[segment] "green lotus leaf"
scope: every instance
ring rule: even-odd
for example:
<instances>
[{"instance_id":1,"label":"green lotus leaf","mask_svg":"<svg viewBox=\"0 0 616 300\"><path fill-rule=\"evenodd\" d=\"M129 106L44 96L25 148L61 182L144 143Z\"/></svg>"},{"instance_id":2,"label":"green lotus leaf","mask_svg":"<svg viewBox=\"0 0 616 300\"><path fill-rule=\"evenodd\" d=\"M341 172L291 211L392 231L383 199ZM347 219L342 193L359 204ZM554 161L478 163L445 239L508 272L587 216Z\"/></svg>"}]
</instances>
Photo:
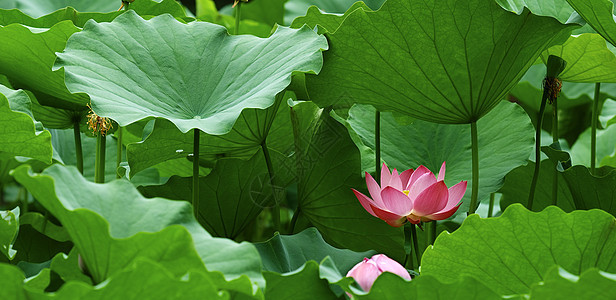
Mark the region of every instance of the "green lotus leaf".
<instances>
[{"instance_id":1,"label":"green lotus leaf","mask_svg":"<svg viewBox=\"0 0 616 300\"><path fill-rule=\"evenodd\" d=\"M596 269L589 269L585 271L579 276L569 273L565 269L557 267L552 267L544 276L544 281L540 284L533 286L530 295L530 299L563 299L567 298L576 299L602 299L607 300L612 298L616 293L616 274L605 273Z\"/></svg>"},{"instance_id":2,"label":"green lotus leaf","mask_svg":"<svg viewBox=\"0 0 616 300\"><path fill-rule=\"evenodd\" d=\"M57 10L70 6L81 12L113 12L118 10L120 1L88 1L66 0L49 0L47 1L43 0L39 1L25 0L15 0L11 1L4 1L0 6L3 9L9 9L16 8L32 17L37 18L51 13ZM5 2L12 2L10 4Z\"/></svg>"},{"instance_id":3,"label":"green lotus leaf","mask_svg":"<svg viewBox=\"0 0 616 300\"><path fill-rule=\"evenodd\" d=\"M256 21L260 23L266 24L270 26L270 28L276 24L283 25L284 23L284 15L285 11L284 7L287 0L271 0L269 1L253 1L245 3L242 3L241 10L241 19L248 19Z\"/></svg>"},{"instance_id":4,"label":"green lotus leaf","mask_svg":"<svg viewBox=\"0 0 616 300\"><path fill-rule=\"evenodd\" d=\"M465 123L474 122L494 108L506 94L516 84L545 48L566 37L576 25L564 25L550 17L538 17L525 10L520 16L504 10L493 1L463 0L433 1L416 1L388 0L377 12L369 12L359 9L349 15L335 33L327 34L331 49L324 54L325 64L320 76L306 76L307 84L311 99L321 106L350 107L352 103L370 104L382 111L392 111L428 121L440 123Z\"/></svg>"},{"instance_id":5,"label":"green lotus leaf","mask_svg":"<svg viewBox=\"0 0 616 300\"><path fill-rule=\"evenodd\" d=\"M576 209L571 193L564 178L562 173L556 171L554 163L548 160L544 160L541 164L532 208L531 211L540 211L553 204L552 193L554 176L558 176L558 187L557 206L566 212L570 212ZM530 187L534 171L534 163L530 161L528 165L518 167L509 172L505 177L504 184L498 192L504 194L500 201L500 205L502 212L507 207L514 203L527 204Z\"/></svg>"},{"instance_id":6,"label":"green lotus leaf","mask_svg":"<svg viewBox=\"0 0 616 300\"><path fill-rule=\"evenodd\" d=\"M566 0L578 13L586 22L590 24L595 31L600 34L613 45L616 46L616 19L614 15L614 2L610 0Z\"/></svg>"},{"instance_id":7,"label":"green lotus leaf","mask_svg":"<svg viewBox=\"0 0 616 300\"><path fill-rule=\"evenodd\" d=\"M92 286L92 278L86 275L79 265L79 254L76 248L73 248L68 255L63 253L59 253L55 256L51 260L49 268L54 272L59 275L61 279L65 282L74 281L80 281Z\"/></svg>"},{"instance_id":8,"label":"green lotus leaf","mask_svg":"<svg viewBox=\"0 0 616 300\"><path fill-rule=\"evenodd\" d=\"M549 55L555 55L565 60L568 64L558 77L565 81L594 83L597 82L616 82L616 54L606 47L606 42L600 35L596 34L588 33L576 36L571 36L564 44L554 46L543 52L542 57L543 61L547 62Z\"/></svg>"},{"instance_id":9,"label":"green lotus leaf","mask_svg":"<svg viewBox=\"0 0 616 300\"><path fill-rule=\"evenodd\" d=\"M62 227L57 225L50 221L41 214L36 212L30 212L23 214L20 218L20 225L29 225L33 228L39 232L52 239L61 242L65 242L71 240L66 230Z\"/></svg>"},{"instance_id":10,"label":"green lotus leaf","mask_svg":"<svg viewBox=\"0 0 616 300\"><path fill-rule=\"evenodd\" d=\"M503 299L486 285L475 279L470 277L464 277L452 283L443 283L434 277L427 275L422 275L415 278L409 282L394 274L386 272L377 278L369 293L365 294L356 294L357 299L398 299L400 294L409 299L452 299L468 300L475 299L479 300L488 299Z\"/></svg>"},{"instance_id":11,"label":"green lotus leaf","mask_svg":"<svg viewBox=\"0 0 616 300\"><path fill-rule=\"evenodd\" d=\"M291 28L300 28L305 24L312 28L317 28L319 34L323 34L326 32L334 32L341 24L347 16L357 9L362 9L366 11L373 11L362 1L354 3L344 14L337 14L323 13L317 6L311 6L307 11L305 16L298 17L294 19L291 25Z\"/></svg>"},{"instance_id":12,"label":"green lotus leaf","mask_svg":"<svg viewBox=\"0 0 616 300\"><path fill-rule=\"evenodd\" d=\"M277 95L282 98L277 100L276 104L266 109L244 109L230 132L223 135L211 135L201 132L200 137L200 156L202 160L214 161L219 158L230 157L248 159L259 149L264 140L269 148L285 154L290 153L293 148L293 140L288 137L293 135L289 117L289 106L285 103L279 103L288 96ZM194 137L192 133L182 133L178 131L176 126L172 123L163 119L158 119L155 123L152 133L141 143L127 144L127 157L131 170L131 176L144 169L172 159L186 159L188 154L192 153Z\"/></svg>"},{"instance_id":13,"label":"green lotus leaf","mask_svg":"<svg viewBox=\"0 0 616 300\"><path fill-rule=\"evenodd\" d=\"M297 270L310 260L320 262L328 256L337 266L337 271L344 274L365 257L369 257L377 253L374 251L360 252L356 252L346 249L338 249L326 243L317 229L312 227L293 235L283 235L275 234L272 238L265 242L255 244L261 256L263 264L264 270L279 273L287 273Z\"/></svg>"},{"instance_id":14,"label":"green lotus leaf","mask_svg":"<svg viewBox=\"0 0 616 300\"><path fill-rule=\"evenodd\" d=\"M66 241L60 242L49 237L38 230L29 224L20 224L19 233L13 247L17 252L17 253L14 259L15 262L25 262L37 264L47 262L60 252L69 252L73 245L71 241Z\"/></svg>"},{"instance_id":15,"label":"green lotus leaf","mask_svg":"<svg viewBox=\"0 0 616 300\"><path fill-rule=\"evenodd\" d=\"M10 261L15 257L16 251L12 247L17 235L19 228L19 206L14 209L9 211L0 211L0 252L6 256Z\"/></svg>"},{"instance_id":16,"label":"green lotus leaf","mask_svg":"<svg viewBox=\"0 0 616 300\"><path fill-rule=\"evenodd\" d=\"M404 238L402 228L394 228L365 211L351 190L351 187L367 193L365 182L361 177L359 152L351 140L345 127L336 121L326 112L317 109L313 102L301 102L292 107L292 117L294 114L298 125L298 134L295 138L298 143L297 161L298 183L297 188L300 218L305 218L319 230L327 243L335 247L346 248L356 251L375 250L401 262L404 257Z\"/></svg>"},{"instance_id":17,"label":"green lotus leaf","mask_svg":"<svg viewBox=\"0 0 616 300\"><path fill-rule=\"evenodd\" d=\"M0 278L2 278L2 287L0 290L0 299L8 299L23 300L27 299L22 287L23 285L23 281L25 278L23 271L16 266L8 264L0 263Z\"/></svg>"},{"instance_id":18,"label":"green lotus leaf","mask_svg":"<svg viewBox=\"0 0 616 300\"><path fill-rule=\"evenodd\" d=\"M200 208L198 220L206 230L215 236L234 239L247 228L261 212L264 208L274 206L274 200L272 196L272 190L269 183L269 176L263 154L260 150L248 161L237 159L222 159L217 162L211 173L204 177L200 177ZM192 178L184 178L173 176L164 185L143 187L140 191L147 197L161 197L176 200L190 199L192 192Z\"/></svg>"},{"instance_id":19,"label":"green lotus leaf","mask_svg":"<svg viewBox=\"0 0 616 300\"><path fill-rule=\"evenodd\" d=\"M291 24L294 20L297 17L306 15L306 12L313 9L309 7L318 7L319 10L329 13L343 13L355 4L356 4L357 0L339 0L335 1L321 0L290 0L285 3L285 24ZM367 6L373 10L379 9L386 0L363 0L366 6Z\"/></svg>"},{"instance_id":20,"label":"green lotus leaf","mask_svg":"<svg viewBox=\"0 0 616 300\"><path fill-rule=\"evenodd\" d=\"M226 239L212 238L196 221L189 203L184 201L173 201L159 198L145 199L128 181L120 180L105 184L95 184L84 179L75 168L69 168L56 164L48 168L41 174L30 174L29 167L20 167L13 172L13 176L32 193L35 198L63 224L82 257L95 283L99 283L126 267L138 257L148 258L157 262L175 275L180 276L190 269L205 271L205 265L210 270L221 272L229 279L236 279L228 284L218 272L210 273L220 288L238 288L245 294L252 295L252 284L249 278L260 284L263 280L260 273L260 260L254 246L248 243L238 244ZM139 214L140 218L135 218L135 214Z\"/></svg>"},{"instance_id":21,"label":"green lotus leaf","mask_svg":"<svg viewBox=\"0 0 616 300\"><path fill-rule=\"evenodd\" d=\"M400 125L391 113L381 113L381 158L388 166L399 170L414 169L422 165L436 173L444 162L446 162L446 171L445 182L449 187L465 179L471 186L471 154L470 127L466 125L449 125L432 123L418 120L409 125ZM504 101L491 112L478 122L478 136L480 177L478 199L483 200L502 186L504 177L513 169L526 162L531 153L534 142L533 135L534 130L530 120L522 108L515 104ZM349 112L348 122L351 129L360 136L362 144L374 149L374 121L375 109L365 105L355 105ZM462 199L462 212L470 203L470 187ZM374 159L369 166L374 170Z\"/></svg>"},{"instance_id":22,"label":"green lotus leaf","mask_svg":"<svg viewBox=\"0 0 616 300\"><path fill-rule=\"evenodd\" d=\"M23 92L11 93L6 96L0 93L0 139L3 143L0 143L0 153L4 153L9 155L29 157L40 161L49 164L52 160L53 151L51 145L51 135L47 130L40 132L36 129L36 123L31 117L29 97L24 97Z\"/></svg>"},{"instance_id":23,"label":"green lotus leaf","mask_svg":"<svg viewBox=\"0 0 616 300\"><path fill-rule=\"evenodd\" d=\"M599 121L602 127L606 128L615 123L616 123L616 100L612 99L605 101L599 117Z\"/></svg>"},{"instance_id":24,"label":"green lotus leaf","mask_svg":"<svg viewBox=\"0 0 616 300\"><path fill-rule=\"evenodd\" d=\"M611 126L602 130L597 130L596 136L598 141L596 145L596 166L602 166L601 162L605 158L613 155L616 143L616 126ZM590 168L591 135L591 128L587 128L584 132L582 132L575 143L571 148L571 159L573 165L583 165Z\"/></svg>"},{"instance_id":25,"label":"green lotus leaf","mask_svg":"<svg viewBox=\"0 0 616 300\"><path fill-rule=\"evenodd\" d=\"M616 272L616 234L614 230L614 216L600 210L578 211L566 213L556 207L552 206L539 213L530 212L521 205L515 204L508 207L501 217L482 219L477 215L470 215L458 230L451 234L442 234L438 236L433 247L428 248L422 258L421 270L423 275L431 275L444 282L456 281L463 276L470 276L484 283L500 295L521 294L528 293L532 285L544 280L544 274L555 264L574 274L580 274L593 267L606 272Z\"/></svg>"},{"instance_id":26,"label":"green lotus leaf","mask_svg":"<svg viewBox=\"0 0 616 300\"><path fill-rule=\"evenodd\" d=\"M502 7L510 11L520 14L523 12L524 8L528 8L533 14L543 16L550 16L555 18L562 23L566 23L570 19L571 15L574 11L572 7L567 2L567 0L544 0L540 1L532 0L494 0Z\"/></svg>"},{"instance_id":27,"label":"green lotus leaf","mask_svg":"<svg viewBox=\"0 0 616 300\"><path fill-rule=\"evenodd\" d=\"M88 22L81 33L71 36L64 52L59 54L54 69L64 68L66 72L66 84L72 92L86 92L91 96L93 108L98 115L111 118L123 126L148 117L159 117L171 120L184 134L194 127L210 134L224 134L230 131L237 118L244 108L267 108L273 104L275 95L289 84L292 71L319 72L322 63L321 50L327 48L326 39L306 28L296 30L280 27L268 40L249 36L228 36L224 27L208 23L194 22L188 25L178 22L169 15L158 16L148 21L129 11L109 23ZM195 47L200 48L202 52L194 52Z\"/></svg>"},{"instance_id":28,"label":"green lotus leaf","mask_svg":"<svg viewBox=\"0 0 616 300\"><path fill-rule=\"evenodd\" d=\"M304 299L308 300L313 299L338 299L329 287L327 280L320 278L319 273L320 268L318 263L314 261L307 261L303 266L292 272L281 274L275 272L265 271L264 274L267 284L264 296L268 299Z\"/></svg>"}]
</instances>

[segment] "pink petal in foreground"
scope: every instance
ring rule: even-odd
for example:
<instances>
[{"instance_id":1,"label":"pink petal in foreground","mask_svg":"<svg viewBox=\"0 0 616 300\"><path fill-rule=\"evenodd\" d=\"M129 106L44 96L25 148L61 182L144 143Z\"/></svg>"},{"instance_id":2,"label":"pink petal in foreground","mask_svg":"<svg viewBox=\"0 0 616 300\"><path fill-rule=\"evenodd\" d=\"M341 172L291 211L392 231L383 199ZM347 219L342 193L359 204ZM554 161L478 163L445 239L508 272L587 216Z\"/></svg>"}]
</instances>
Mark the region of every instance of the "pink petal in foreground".
<instances>
[{"instance_id":1,"label":"pink petal in foreground","mask_svg":"<svg viewBox=\"0 0 616 300\"><path fill-rule=\"evenodd\" d=\"M352 189L352 190L360 202L360 203L365 210L375 217L379 217L373 212L374 202L362 193L354 189Z\"/></svg>"},{"instance_id":2,"label":"pink petal in foreground","mask_svg":"<svg viewBox=\"0 0 616 300\"><path fill-rule=\"evenodd\" d=\"M409 192L409 198L415 201L419 194L429 187L436 183L437 181L433 174L431 173L425 173L420 177L408 188Z\"/></svg>"},{"instance_id":3,"label":"pink petal in foreground","mask_svg":"<svg viewBox=\"0 0 616 300\"><path fill-rule=\"evenodd\" d=\"M347 273L346 277L352 277L360 286L364 291L369 291L371 287L376 279L381 273L375 263L370 261L368 258L364 258L364 260L355 266Z\"/></svg>"},{"instance_id":4,"label":"pink petal in foreground","mask_svg":"<svg viewBox=\"0 0 616 300\"><path fill-rule=\"evenodd\" d=\"M400 174L400 178L402 183L403 190L405 190L407 189L410 178L413 172L413 169L409 169L407 170L406 170Z\"/></svg>"},{"instance_id":5,"label":"pink petal in foreground","mask_svg":"<svg viewBox=\"0 0 616 300\"><path fill-rule=\"evenodd\" d=\"M437 181L443 181L445 176L446 166L445 168L445 163L444 161L439 171Z\"/></svg>"},{"instance_id":6,"label":"pink petal in foreground","mask_svg":"<svg viewBox=\"0 0 616 300\"><path fill-rule=\"evenodd\" d=\"M395 188L396 189L401 190L403 189L402 184L401 178L396 169L393 169L391 178L389 184L389 186L391 186ZM382 187L385 188L385 186Z\"/></svg>"},{"instance_id":7,"label":"pink petal in foreground","mask_svg":"<svg viewBox=\"0 0 616 300\"><path fill-rule=\"evenodd\" d=\"M406 194L399 190L398 190L391 186L388 186L381 191L381 197L384 204L384 208L400 216L405 216L409 214L413 208L413 204L410 198Z\"/></svg>"},{"instance_id":8,"label":"pink petal in foreground","mask_svg":"<svg viewBox=\"0 0 616 300\"><path fill-rule=\"evenodd\" d=\"M422 192L417 197L414 201L413 206L413 214L420 217L433 214L438 212L442 210L446 205L448 201L449 196L447 186L443 181L439 181L427 188Z\"/></svg>"},{"instance_id":9,"label":"pink petal in foreground","mask_svg":"<svg viewBox=\"0 0 616 300\"><path fill-rule=\"evenodd\" d=\"M449 195L449 197L448 202L445 209L447 209L454 206L458 204L464 195L467 188L467 181L462 181L448 189Z\"/></svg>"},{"instance_id":10,"label":"pink petal in foreground","mask_svg":"<svg viewBox=\"0 0 616 300\"><path fill-rule=\"evenodd\" d=\"M378 268L382 272L388 272L393 273L407 280L411 280L411 277L408 271L401 265L399 263L383 254L377 254L370 259L375 262Z\"/></svg>"},{"instance_id":11,"label":"pink petal in foreground","mask_svg":"<svg viewBox=\"0 0 616 300\"><path fill-rule=\"evenodd\" d=\"M461 203L459 204L446 210L445 209L440 212L426 216L421 218L423 221L436 220L443 220L448 218L452 216L458 209Z\"/></svg>"},{"instance_id":12,"label":"pink petal in foreground","mask_svg":"<svg viewBox=\"0 0 616 300\"><path fill-rule=\"evenodd\" d=\"M416 180L420 178L423 175L428 173L432 174L427 168L422 165L423 166L420 166L414 171L410 177L409 181L406 187L405 186L405 190L408 190L410 186L412 186Z\"/></svg>"},{"instance_id":13,"label":"pink petal in foreground","mask_svg":"<svg viewBox=\"0 0 616 300\"><path fill-rule=\"evenodd\" d=\"M401 216L396 214L379 208L375 206L372 207L372 208L377 217L383 220L392 226L397 227L404 225L405 221L405 216Z\"/></svg>"},{"instance_id":14,"label":"pink petal in foreground","mask_svg":"<svg viewBox=\"0 0 616 300\"><path fill-rule=\"evenodd\" d=\"M377 206L379 206L383 207L383 203L381 199L380 192L381 194L381 188L371 175L367 172L366 173L366 182L370 195Z\"/></svg>"}]
</instances>

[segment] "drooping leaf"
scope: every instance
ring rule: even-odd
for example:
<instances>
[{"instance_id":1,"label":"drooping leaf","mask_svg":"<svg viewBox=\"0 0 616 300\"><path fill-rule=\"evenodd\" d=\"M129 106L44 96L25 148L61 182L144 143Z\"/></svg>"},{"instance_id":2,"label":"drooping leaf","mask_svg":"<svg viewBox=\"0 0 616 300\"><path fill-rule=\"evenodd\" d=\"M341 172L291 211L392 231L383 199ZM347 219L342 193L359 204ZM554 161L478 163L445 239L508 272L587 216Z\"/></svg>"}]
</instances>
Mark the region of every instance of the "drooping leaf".
<instances>
[{"instance_id":1,"label":"drooping leaf","mask_svg":"<svg viewBox=\"0 0 616 300\"><path fill-rule=\"evenodd\" d=\"M564 81L579 82L587 82L591 83L600 82L616 82L616 54L608 49L605 40L600 35L596 34L587 33L576 36L571 36L564 44L551 47L542 53L542 58L545 63L550 55L555 55L565 60L567 63L566 67L558 77Z\"/></svg>"},{"instance_id":2,"label":"drooping leaf","mask_svg":"<svg viewBox=\"0 0 616 300\"><path fill-rule=\"evenodd\" d=\"M203 132L200 135L200 159L212 162L220 158L229 157L248 159L259 149L264 140L269 148L285 154L290 153L293 148L293 140L288 137L292 135L289 117L289 107L284 100L288 96L278 95L280 103L266 109L244 109L230 132L223 135L210 135ZM155 123L152 133L142 142L133 144L127 146L127 157L131 170L131 176L144 169L172 159L185 159L193 150L194 133L182 133L178 131L176 126L166 120L158 119Z\"/></svg>"},{"instance_id":3,"label":"drooping leaf","mask_svg":"<svg viewBox=\"0 0 616 300\"><path fill-rule=\"evenodd\" d=\"M390 113L381 113L381 158L388 166L399 170L414 169L421 165L437 173L442 163L446 161L446 170L445 181L448 187L466 179L470 187L471 181L471 154L470 125L451 125L437 124L418 120L409 125L400 125ZM491 112L478 122L479 169L479 190L478 199L484 199L500 188L507 173L518 166L525 163L532 151L534 129L527 115L518 105L503 101ZM350 110L348 121L352 130L360 136L362 143L374 149L374 108L363 105L356 105ZM470 203L470 188L462 200L462 212ZM374 169L374 162L369 166Z\"/></svg>"},{"instance_id":4,"label":"drooping leaf","mask_svg":"<svg viewBox=\"0 0 616 300\"><path fill-rule=\"evenodd\" d=\"M463 276L471 276L486 284L499 294L517 294L528 293L532 285L540 282L544 279L543 275L556 263L572 274L580 274L591 268L595 268L612 273L616 271L616 240L615 221L613 216L601 210L577 211L566 213L556 207L552 206L539 213L530 212L517 203L508 207L501 217L482 219L477 215L470 215L458 230L451 234L440 234L433 247L427 249L422 258L422 275L431 275L444 282L456 281Z\"/></svg>"},{"instance_id":5,"label":"drooping leaf","mask_svg":"<svg viewBox=\"0 0 616 300\"><path fill-rule=\"evenodd\" d=\"M541 284L533 285L530 295L530 299L563 299L567 298L576 299L602 299L607 300L612 298L616 293L616 274L606 273L596 269L589 269L585 271L579 276L574 275L559 267L553 267L544 276L544 280Z\"/></svg>"},{"instance_id":6,"label":"drooping leaf","mask_svg":"<svg viewBox=\"0 0 616 300\"><path fill-rule=\"evenodd\" d=\"M562 23L566 23L574 10L567 2L567 0L544 0L540 1L528 0L495 0L501 7L519 14L521 14L525 8L529 9L533 14L543 16L550 16L555 18Z\"/></svg>"},{"instance_id":7,"label":"drooping leaf","mask_svg":"<svg viewBox=\"0 0 616 300\"><path fill-rule=\"evenodd\" d=\"M401 229L392 227L365 211L351 190L353 188L365 191L365 182L361 177L359 152L349 137L347 130L327 113L316 109L315 104L308 102L300 102L291 109L297 117L299 135L295 138L300 142L298 158L302 165L298 165L298 196L300 215L308 219L321 233L326 241L334 247L347 248L356 251L376 250L402 262L405 253L403 247L404 237Z\"/></svg>"},{"instance_id":8,"label":"drooping leaf","mask_svg":"<svg viewBox=\"0 0 616 300\"><path fill-rule=\"evenodd\" d=\"M249 36L228 36L224 28L214 24L195 22L188 25L178 22L170 16L160 16L147 21L129 11L109 23L88 22L81 33L72 36L64 52L59 54L54 69L66 69L66 84L72 92L86 92L91 96L94 111L100 116L109 117L123 126L148 117L159 117L171 120L184 134L195 127L209 134L224 134L230 131L243 108L266 108L273 104L275 95L287 86L292 72L319 72L322 63L321 50L327 48L326 39L307 29L295 30L280 27L268 40ZM195 46L202 52L194 52Z\"/></svg>"},{"instance_id":9,"label":"drooping leaf","mask_svg":"<svg viewBox=\"0 0 616 300\"><path fill-rule=\"evenodd\" d=\"M257 252L251 244L237 244L229 240L212 238L196 221L189 203L182 201L173 201L159 198L145 199L128 181L120 180L105 184L95 184L82 177L75 168L69 168L59 165L53 165L39 175L30 174L28 166L19 168L13 172L14 177L32 193L40 203L62 222L97 284L123 269L139 257L147 258L155 261L172 273L179 276L185 274L188 269L201 269L205 272L204 262L209 270L222 272L228 279L235 279L233 283L226 283L219 272L211 273L219 287L236 289L246 294L252 295L252 284L249 278L260 284L260 260ZM135 218L136 213L142 217Z\"/></svg>"},{"instance_id":10,"label":"drooping leaf","mask_svg":"<svg viewBox=\"0 0 616 300\"><path fill-rule=\"evenodd\" d=\"M274 200L272 196L272 190L269 184L269 177L263 154L260 150L250 160L246 161L239 159L222 159L217 162L212 172L205 177L200 177L200 202L199 221L207 231L216 236L234 239L250 225L263 209L274 205ZM192 194L192 177L184 178L173 176L164 185L143 187L141 191L146 197L161 197L176 200L183 200L190 199Z\"/></svg>"},{"instance_id":11,"label":"drooping leaf","mask_svg":"<svg viewBox=\"0 0 616 300\"><path fill-rule=\"evenodd\" d=\"M571 193L564 178L562 173L556 171L554 163L548 160L544 160L541 164L533 204L532 211L540 211L553 204L552 195L554 175L558 176L558 187L557 206L566 212L570 212L576 209ZM514 203L520 203L526 206L534 170L534 163L529 161L528 165L518 167L509 172L505 177L504 184L498 192L503 194L500 203L501 211Z\"/></svg>"},{"instance_id":12,"label":"drooping leaf","mask_svg":"<svg viewBox=\"0 0 616 300\"><path fill-rule=\"evenodd\" d=\"M0 139L3 143L0 143L0 151L10 155L28 157L39 160L46 163L51 163L53 151L51 147L51 134L47 131L37 132L34 121L31 116L26 113L29 111L29 106L22 102L19 102L21 98L13 97L9 99L0 93Z\"/></svg>"},{"instance_id":13,"label":"drooping leaf","mask_svg":"<svg viewBox=\"0 0 616 300\"><path fill-rule=\"evenodd\" d=\"M552 18L536 16L527 11L519 15L505 11L493 1L460 0L438 1L414 1L388 0L378 12L366 12L360 9L349 15L335 33L327 34L331 49L324 54L325 64L320 76L306 76L310 98L322 107L330 105L348 107L354 103L370 104L383 111L393 111L428 121L443 123L468 123L478 120L498 104L510 89L514 86L545 48L567 36L576 25L564 25Z\"/></svg>"},{"instance_id":14,"label":"drooping leaf","mask_svg":"<svg viewBox=\"0 0 616 300\"><path fill-rule=\"evenodd\" d=\"M409 282L394 274L390 273L384 273L378 277L368 294L357 294L357 299L397 299L403 294L405 298L412 299L475 299L479 300L488 299L503 299L488 287L479 281L470 277L464 277L452 283L442 283L433 276L425 275L418 276Z\"/></svg>"},{"instance_id":15,"label":"drooping leaf","mask_svg":"<svg viewBox=\"0 0 616 300\"><path fill-rule=\"evenodd\" d=\"M285 4L285 24L291 24L297 16L304 16L311 6L317 7L321 10L328 13L343 13L346 11L358 1L356 0L339 0L335 1L321 0L288 0ZM367 6L373 10L379 9L386 0L363 0L366 6Z\"/></svg>"},{"instance_id":16,"label":"drooping leaf","mask_svg":"<svg viewBox=\"0 0 616 300\"><path fill-rule=\"evenodd\" d=\"M19 206L14 209L9 211L0 211L0 252L6 256L10 261L15 257L16 251L12 247L17 235L19 228Z\"/></svg>"},{"instance_id":17,"label":"drooping leaf","mask_svg":"<svg viewBox=\"0 0 616 300\"><path fill-rule=\"evenodd\" d=\"M614 16L614 2L610 0L567 0L568 3L577 11L579 15L583 17L585 21L589 23L595 31L603 36L609 42L616 47L616 20Z\"/></svg>"},{"instance_id":18,"label":"drooping leaf","mask_svg":"<svg viewBox=\"0 0 616 300\"><path fill-rule=\"evenodd\" d=\"M307 299L337 299L328 285L328 281L319 277L319 264L314 261L307 261L302 267L292 272L281 274L265 270L264 275L267 285L264 296L268 299Z\"/></svg>"},{"instance_id":19,"label":"drooping leaf","mask_svg":"<svg viewBox=\"0 0 616 300\"><path fill-rule=\"evenodd\" d=\"M344 274L365 257L370 257L377 253L373 251L361 252L356 252L346 249L338 249L326 243L317 229L312 227L293 235L281 235L277 234L266 242L255 244L261 256L264 268L263 270L280 273L287 273L297 270L305 263L311 260L321 262L324 258L329 256L337 268L340 273Z\"/></svg>"}]
</instances>

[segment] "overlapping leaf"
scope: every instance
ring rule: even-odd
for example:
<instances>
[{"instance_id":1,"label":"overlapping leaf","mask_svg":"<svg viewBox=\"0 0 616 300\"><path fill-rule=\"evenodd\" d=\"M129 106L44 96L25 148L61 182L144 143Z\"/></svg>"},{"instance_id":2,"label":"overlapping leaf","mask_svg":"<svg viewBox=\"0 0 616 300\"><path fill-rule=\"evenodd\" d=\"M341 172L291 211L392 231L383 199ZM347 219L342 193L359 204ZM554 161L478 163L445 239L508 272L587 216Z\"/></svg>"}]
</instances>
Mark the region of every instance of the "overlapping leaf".
<instances>
[{"instance_id":1,"label":"overlapping leaf","mask_svg":"<svg viewBox=\"0 0 616 300\"><path fill-rule=\"evenodd\" d=\"M291 24L296 17L305 15L311 6L318 7L319 10L329 13L343 13L357 2L356 0L340 0L336 1L320 0L290 0L285 3L285 24ZM363 0L364 3L373 10L378 10L385 1L383 0Z\"/></svg>"},{"instance_id":2,"label":"overlapping leaf","mask_svg":"<svg viewBox=\"0 0 616 300\"><path fill-rule=\"evenodd\" d=\"M354 103L370 104L384 111L393 111L429 121L441 123L466 123L476 121L492 109L517 82L545 48L569 34L574 25L564 25L551 17L538 17L526 11L519 16L505 11L493 1L460 0L438 1L414 1L388 0L378 12L355 11L349 15L335 33L328 35L331 48L325 55L325 64L320 76L307 76L307 82L311 99L321 106L334 105L347 107Z\"/></svg>"},{"instance_id":3,"label":"overlapping leaf","mask_svg":"<svg viewBox=\"0 0 616 300\"><path fill-rule=\"evenodd\" d=\"M147 21L129 11L110 23L89 22L82 32L71 37L64 52L59 54L55 69L62 68L66 69L66 84L72 92L87 92L92 98L93 108L98 115L112 118L123 126L151 116L169 119L184 133L195 127L209 134L223 134L230 131L233 124L244 108L266 108L273 104L275 95L289 84L292 71L319 72L322 63L321 50L327 48L326 39L307 29L295 30L280 27L268 40L249 36L228 36L224 27L207 23L195 22L188 25L178 22L170 16L160 16Z\"/></svg>"},{"instance_id":4,"label":"overlapping leaf","mask_svg":"<svg viewBox=\"0 0 616 300\"><path fill-rule=\"evenodd\" d=\"M471 276L486 284L499 294L517 294L528 293L532 285L543 280L543 275L556 263L572 274L580 274L591 268L613 273L616 271L616 234L613 216L601 210L577 211L568 214L556 207L550 207L539 213L532 213L517 203L508 207L501 217L496 218L482 219L477 215L470 215L458 230L451 234L440 234L433 247L427 249L422 258L422 275L432 275L443 281L454 281L463 276Z\"/></svg>"},{"instance_id":5,"label":"overlapping leaf","mask_svg":"<svg viewBox=\"0 0 616 300\"><path fill-rule=\"evenodd\" d=\"M614 16L614 2L609 0L567 0L568 3L583 17L585 21L589 23L597 33L601 34L606 40L616 47L616 20Z\"/></svg>"},{"instance_id":6,"label":"overlapping leaf","mask_svg":"<svg viewBox=\"0 0 616 300\"><path fill-rule=\"evenodd\" d=\"M529 299L562 299L566 298L577 299L585 298L586 299L602 299L607 300L612 298L616 293L616 274L602 272L597 269L589 269L585 271L579 276L574 275L561 268L554 267L548 271L544 278L544 282L533 286Z\"/></svg>"},{"instance_id":7,"label":"overlapping leaf","mask_svg":"<svg viewBox=\"0 0 616 300\"><path fill-rule=\"evenodd\" d=\"M12 247L19 229L19 206L13 210L9 211L0 211L0 252L5 255L9 259L13 259L16 253L16 252Z\"/></svg>"}]
</instances>

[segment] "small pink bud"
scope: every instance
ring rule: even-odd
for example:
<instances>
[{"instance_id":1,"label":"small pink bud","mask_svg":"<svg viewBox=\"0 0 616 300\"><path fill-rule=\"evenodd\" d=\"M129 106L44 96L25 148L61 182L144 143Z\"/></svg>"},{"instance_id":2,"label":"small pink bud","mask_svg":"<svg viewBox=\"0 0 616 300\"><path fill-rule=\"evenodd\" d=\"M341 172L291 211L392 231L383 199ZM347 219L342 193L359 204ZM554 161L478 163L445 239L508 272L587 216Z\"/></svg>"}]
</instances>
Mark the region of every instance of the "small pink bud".
<instances>
[{"instance_id":1,"label":"small pink bud","mask_svg":"<svg viewBox=\"0 0 616 300\"><path fill-rule=\"evenodd\" d=\"M393 273L407 280L412 280L407 270L402 265L383 254L378 254L369 259L366 258L361 262L357 264L347 273L346 277L352 277L360 286L365 291L369 291L377 277L384 272L388 272Z\"/></svg>"}]
</instances>

